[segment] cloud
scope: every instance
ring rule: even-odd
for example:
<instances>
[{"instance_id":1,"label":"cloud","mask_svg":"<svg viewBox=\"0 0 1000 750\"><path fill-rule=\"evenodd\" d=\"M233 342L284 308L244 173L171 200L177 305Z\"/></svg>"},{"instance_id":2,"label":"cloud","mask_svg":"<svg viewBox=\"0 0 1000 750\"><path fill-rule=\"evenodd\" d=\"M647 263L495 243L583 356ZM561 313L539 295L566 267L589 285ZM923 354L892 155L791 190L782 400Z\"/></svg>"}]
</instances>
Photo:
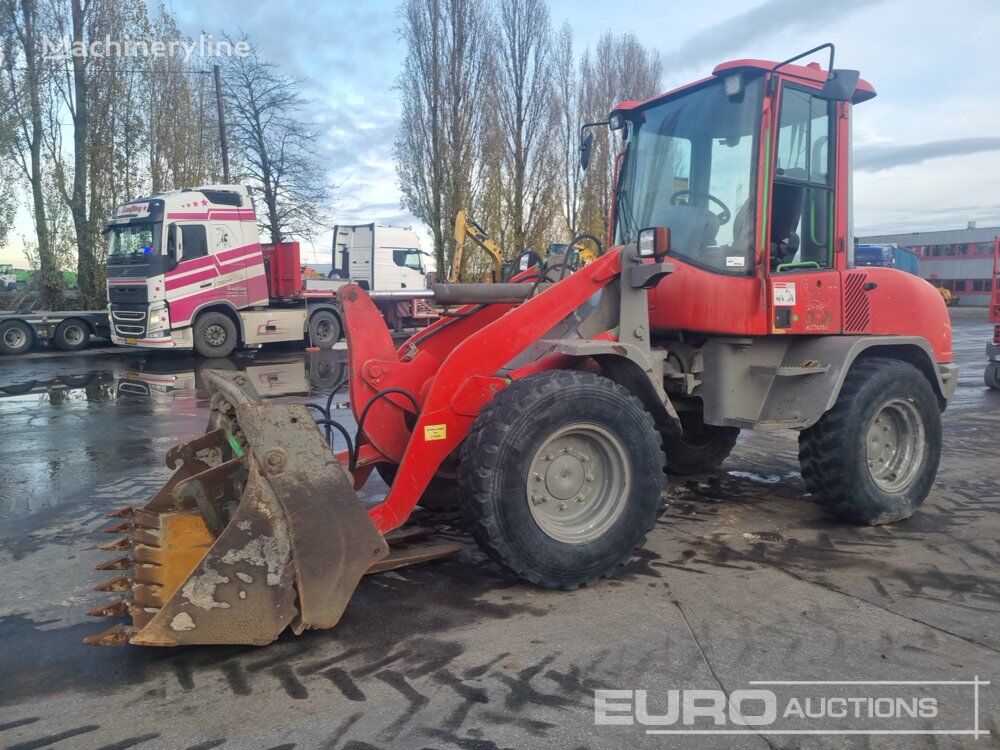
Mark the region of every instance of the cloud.
<instances>
[{"instance_id":1,"label":"cloud","mask_svg":"<svg viewBox=\"0 0 1000 750\"><path fill-rule=\"evenodd\" d=\"M764 41L774 41L780 32L796 30L817 31L824 22L841 20L854 11L880 4L886 0L841 0L834 2L830 0L766 0L765 2L742 13L714 24L691 36L682 44L664 56L664 69L671 72L733 58L736 51L747 49L750 45Z\"/></svg>"},{"instance_id":2,"label":"cloud","mask_svg":"<svg viewBox=\"0 0 1000 750\"><path fill-rule=\"evenodd\" d=\"M860 171L875 172L885 170L904 165L917 164L927 160L949 156L960 156L1000 150L1000 137L967 137L941 140L918 144L896 145L883 145L862 147L855 150L854 159L855 168Z\"/></svg>"}]
</instances>

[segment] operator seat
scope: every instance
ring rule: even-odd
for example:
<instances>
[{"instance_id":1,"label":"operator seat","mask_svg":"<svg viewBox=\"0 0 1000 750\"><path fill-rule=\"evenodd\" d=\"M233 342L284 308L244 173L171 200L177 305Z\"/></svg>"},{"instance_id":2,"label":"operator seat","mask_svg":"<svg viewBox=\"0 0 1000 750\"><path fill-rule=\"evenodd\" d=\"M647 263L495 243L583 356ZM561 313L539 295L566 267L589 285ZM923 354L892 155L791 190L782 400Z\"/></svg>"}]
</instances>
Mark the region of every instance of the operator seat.
<instances>
[{"instance_id":1,"label":"operator seat","mask_svg":"<svg viewBox=\"0 0 1000 750\"><path fill-rule=\"evenodd\" d=\"M771 271L775 270L779 264L789 262L793 259L799 247L799 238L796 234L802 215L806 186L776 179L773 185L770 239L771 243ZM804 168L791 168L783 171L780 177L805 181L808 177Z\"/></svg>"}]
</instances>

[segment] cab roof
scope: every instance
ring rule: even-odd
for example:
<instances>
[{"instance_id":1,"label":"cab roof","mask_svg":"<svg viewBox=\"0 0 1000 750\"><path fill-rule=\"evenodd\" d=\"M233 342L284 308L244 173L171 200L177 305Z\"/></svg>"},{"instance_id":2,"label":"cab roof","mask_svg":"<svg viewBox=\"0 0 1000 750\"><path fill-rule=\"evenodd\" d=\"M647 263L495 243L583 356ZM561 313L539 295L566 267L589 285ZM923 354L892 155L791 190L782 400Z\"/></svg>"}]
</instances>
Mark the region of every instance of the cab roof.
<instances>
[{"instance_id":1,"label":"cab roof","mask_svg":"<svg viewBox=\"0 0 1000 750\"><path fill-rule=\"evenodd\" d=\"M612 112L625 112L645 107L664 99L670 98L684 91L699 87L711 81L731 74L745 71L760 74L772 71L780 62L760 59L744 58L719 64L712 70L712 75L671 90L644 101L631 100L621 102L614 107ZM805 65L785 64L777 74L785 78L821 85L827 80L828 72L815 62ZM868 80L860 79L852 99L854 105L870 99L877 95L873 86Z\"/></svg>"}]
</instances>

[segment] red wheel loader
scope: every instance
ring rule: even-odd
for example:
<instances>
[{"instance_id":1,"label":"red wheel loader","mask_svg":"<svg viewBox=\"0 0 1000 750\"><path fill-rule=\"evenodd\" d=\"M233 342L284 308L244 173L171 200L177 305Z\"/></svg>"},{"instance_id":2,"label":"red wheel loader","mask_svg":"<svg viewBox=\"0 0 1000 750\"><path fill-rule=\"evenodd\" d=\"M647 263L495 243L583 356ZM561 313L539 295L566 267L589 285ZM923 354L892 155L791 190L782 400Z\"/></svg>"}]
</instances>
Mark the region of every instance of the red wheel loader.
<instances>
[{"instance_id":1,"label":"red wheel loader","mask_svg":"<svg viewBox=\"0 0 1000 750\"><path fill-rule=\"evenodd\" d=\"M994 239L993 252L994 256L988 318L990 323L994 324L993 337L992 342L987 342L986 351L988 363L984 375L984 381L989 388L1000 390L1000 235Z\"/></svg>"},{"instance_id":2,"label":"red wheel loader","mask_svg":"<svg viewBox=\"0 0 1000 750\"><path fill-rule=\"evenodd\" d=\"M499 564L538 586L570 590L614 573L642 545L663 506L667 475L713 469L726 458L742 428L798 430L804 483L820 508L845 521L874 524L902 521L921 505L935 480L941 446L941 414L957 385L948 314L938 292L927 282L894 268L853 268L851 210L851 113L876 93L855 71L834 69L830 50L830 67L743 59L717 66L710 76L649 101L619 103L605 123L587 125L580 153L585 167L596 125L625 135L614 192L611 247L593 262L570 274L557 256L503 284L456 284L435 288L437 301L456 309L397 348L366 291L351 285L342 294L349 353L350 399L359 429L345 452L334 455L323 431L337 426L327 410L319 421L306 405L261 403L241 373L212 373L212 413L208 431L167 454L175 474L143 508L119 511L125 536L104 546L122 555L102 567L122 572L99 589L130 591L132 595L92 612L132 618L89 642L157 645L271 642L289 625L294 632L335 626L363 574L454 552L454 545L413 546L418 531L404 525L417 505L457 503L473 538ZM366 508L356 493L376 467L392 484L385 501Z\"/></svg>"}]
</instances>

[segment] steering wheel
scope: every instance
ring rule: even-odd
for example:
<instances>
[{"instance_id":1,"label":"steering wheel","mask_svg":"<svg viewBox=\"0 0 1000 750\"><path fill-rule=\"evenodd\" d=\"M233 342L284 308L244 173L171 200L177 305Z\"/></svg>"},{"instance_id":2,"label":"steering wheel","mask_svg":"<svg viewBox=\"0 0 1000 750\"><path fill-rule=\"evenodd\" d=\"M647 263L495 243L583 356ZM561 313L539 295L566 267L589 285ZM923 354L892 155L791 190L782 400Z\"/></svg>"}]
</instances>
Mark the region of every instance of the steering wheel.
<instances>
[{"instance_id":1,"label":"steering wheel","mask_svg":"<svg viewBox=\"0 0 1000 750\"><path fill-rule=\"evenodd\" d=\"M695 195L704 197L718 205L722 210L719 214L715 214L721 226L727 224L731 218L731 211L723 202L716 197L708 193L689 190L690 189L683 189L673 193L670 198L670 205L677 205L677 198L686 195Z\"/></svg>"}]
</instances>

